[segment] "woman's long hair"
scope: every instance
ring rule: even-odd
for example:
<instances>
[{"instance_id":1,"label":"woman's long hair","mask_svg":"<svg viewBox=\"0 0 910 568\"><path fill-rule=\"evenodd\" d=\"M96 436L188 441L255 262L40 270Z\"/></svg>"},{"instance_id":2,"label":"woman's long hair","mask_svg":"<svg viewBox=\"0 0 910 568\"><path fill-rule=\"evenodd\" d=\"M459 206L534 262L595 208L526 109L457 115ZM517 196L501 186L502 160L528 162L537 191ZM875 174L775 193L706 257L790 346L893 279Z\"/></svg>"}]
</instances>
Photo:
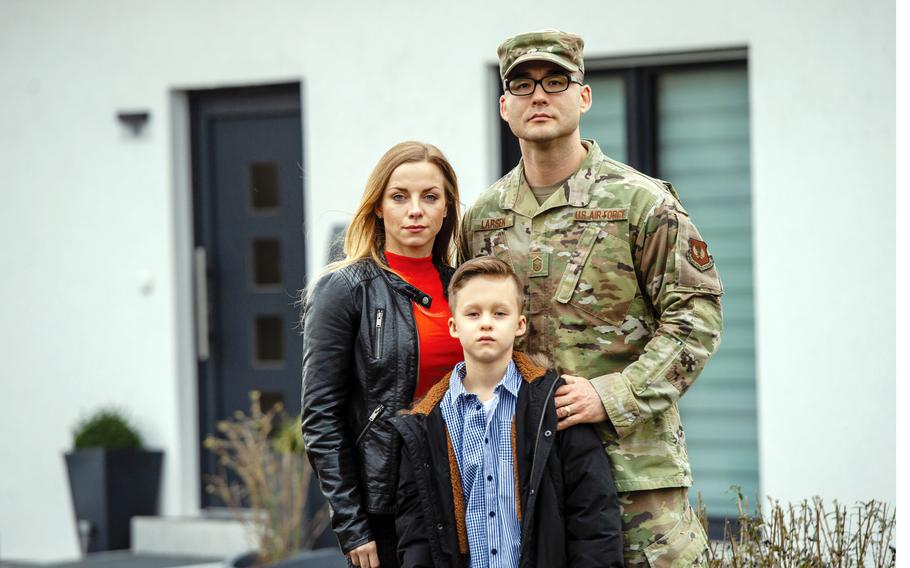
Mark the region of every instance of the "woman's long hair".
<instances>
[{"instance_id":1,"label":"woman's long hair","mask_svg":"<svg viewBox=\"0 0 910 568\"><path fill-rule=\"evenodd\" d=\"M450 163L438 148L430 144L414 141L406 141L393 146L382 156L370 175L356 213L345 231L343 249L346 257L342 260L329 264L314 277L311 284L322 276L368 257L382 269L392 272L385 258L385 227L376 212L380 207L386 187L395 169L406 163L428 162L437 166L443 175L446 212L441 228L435 237L432 252L433 263L452 266L460 231L460 204L457 177Z\"/></svg>"}]
</instances>

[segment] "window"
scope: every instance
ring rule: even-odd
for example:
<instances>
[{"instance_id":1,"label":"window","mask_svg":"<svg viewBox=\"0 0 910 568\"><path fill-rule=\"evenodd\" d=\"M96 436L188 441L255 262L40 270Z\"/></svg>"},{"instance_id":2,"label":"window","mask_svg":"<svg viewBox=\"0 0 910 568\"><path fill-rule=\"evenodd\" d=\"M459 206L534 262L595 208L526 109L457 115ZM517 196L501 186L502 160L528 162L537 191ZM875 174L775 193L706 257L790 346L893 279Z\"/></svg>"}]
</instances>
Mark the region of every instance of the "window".
<instances>
[{"instance_id":1,"label":"window","mask_svg":"<svg viewBox=\"0 0 910 568\"><path fill-rule=\"evenodd\" d=\"M694 501L699 491L713 521L736 516L735 495L731 488L736 485L753 504L759 491L755 378L755 358L749 134L748 80L744 49L664 57L589 62L586 81L593 89L593 109L582 118L581 137L595 139L606 154L647 174L671 181L714 256L726 291L723 301L725 328L721 346L691 390L679 403L695 482L690 495ZM502 139L503 174L513 168L520 156L517 141L503 122Z\"/></svg>"}]
</instances>

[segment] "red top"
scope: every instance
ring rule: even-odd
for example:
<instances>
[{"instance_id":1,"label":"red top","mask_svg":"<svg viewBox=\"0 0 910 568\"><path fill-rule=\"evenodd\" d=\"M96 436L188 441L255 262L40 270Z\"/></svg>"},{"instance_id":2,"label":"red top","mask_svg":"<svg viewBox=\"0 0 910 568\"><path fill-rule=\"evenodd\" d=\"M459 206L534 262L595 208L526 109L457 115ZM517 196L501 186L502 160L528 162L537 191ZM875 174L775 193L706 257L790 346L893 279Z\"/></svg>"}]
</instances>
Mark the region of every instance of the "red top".
<instances>
[{"instance_id":1,"label":"red top","mask_svg":"<svg viewBox=\"0 0 910 568\"><path fill-rule=\"evenodd\" d=\"M431 387L463 359L461 343L449 334L448 323L451 314L442 286L439 274L432 262L432 257L416 258L402 256L386 251L385 255L391 268L406 281L431 297L433 302L428 310L414 301L413 307L419 340L419 368L418 381L413 400L421 399Z\"/></svg>"}]
</instances>

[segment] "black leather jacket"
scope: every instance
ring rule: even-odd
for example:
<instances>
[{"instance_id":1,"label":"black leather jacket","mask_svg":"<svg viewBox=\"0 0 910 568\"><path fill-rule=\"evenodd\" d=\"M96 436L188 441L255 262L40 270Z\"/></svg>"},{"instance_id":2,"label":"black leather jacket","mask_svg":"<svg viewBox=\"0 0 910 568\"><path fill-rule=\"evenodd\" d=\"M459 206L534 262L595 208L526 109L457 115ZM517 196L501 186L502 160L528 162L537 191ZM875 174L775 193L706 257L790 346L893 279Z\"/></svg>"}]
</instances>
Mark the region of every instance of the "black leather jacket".
<instances>
[{"instance_id":1,"label":"black leather jacket","mask_svg":"<svg viewBox=\"0 0 910 568\"><path fill-rule=\"evenodd\" d=\"M322 277L315 285L303 307L303 359L302 426L308 457L318 477L321 490L332 508L332 525L344 553L373 540L366 514L394 514L398 472L399 438L386 420L410 405L417 382L419 365L418 339L412 301L430 307L433 299L397 276L381 269L371 260L362 260ZM444 291L454 269L437 265Z\"/></svg>"}]
</instances>

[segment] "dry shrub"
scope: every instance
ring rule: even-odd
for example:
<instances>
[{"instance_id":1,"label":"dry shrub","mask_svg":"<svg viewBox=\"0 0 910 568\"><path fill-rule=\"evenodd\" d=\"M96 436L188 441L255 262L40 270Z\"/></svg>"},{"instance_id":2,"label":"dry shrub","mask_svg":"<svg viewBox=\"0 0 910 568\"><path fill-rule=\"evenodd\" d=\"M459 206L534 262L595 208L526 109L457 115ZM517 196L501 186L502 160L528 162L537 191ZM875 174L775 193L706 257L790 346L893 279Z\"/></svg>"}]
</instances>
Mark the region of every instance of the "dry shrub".
<instances>
[{"instance_id":1,"label":"dry shrub","mask_svg":"<svg viewBox=\"0 0 910 568\"><path fill-rule=\"evenodd\" d=\"M305 507L311 478L311 468L306 458L298 420L290 419L279 403L264 413L261 408L259 391L251 391L251 415L238 411L231 420L220 421L217 426L220 436L208 436L203 444L218 457L219 473L208 477L207 492L218 496L230 509L234 516L249 528L256 543L260 564L271 564L284 559L303 549L310 549L329 523L328 506L324 505L309 519L305 519Z\"/></svg>"},{"instance_id":2,"label":"dry shrub","mask_svg":"<svg viewBox=\"0 0 910 568\"><path fill-rule=\"evenodd\" d=\"M738 516L735 523L726 520L723 540L710 542L708 564L711 568L720 567L747 568L759 567L788 568L835 568L868 567L882 568L895 566L895 510L886 503L875 501L860 503L849 509L835 501L829 509L819 497L793 504L781 505L778 501L769 499L767 512L758 506L750 513L748 501L737 488ZM702 523L707 532L707 513L699 495L697 508Z\"/></svg>"}]
</instances>

